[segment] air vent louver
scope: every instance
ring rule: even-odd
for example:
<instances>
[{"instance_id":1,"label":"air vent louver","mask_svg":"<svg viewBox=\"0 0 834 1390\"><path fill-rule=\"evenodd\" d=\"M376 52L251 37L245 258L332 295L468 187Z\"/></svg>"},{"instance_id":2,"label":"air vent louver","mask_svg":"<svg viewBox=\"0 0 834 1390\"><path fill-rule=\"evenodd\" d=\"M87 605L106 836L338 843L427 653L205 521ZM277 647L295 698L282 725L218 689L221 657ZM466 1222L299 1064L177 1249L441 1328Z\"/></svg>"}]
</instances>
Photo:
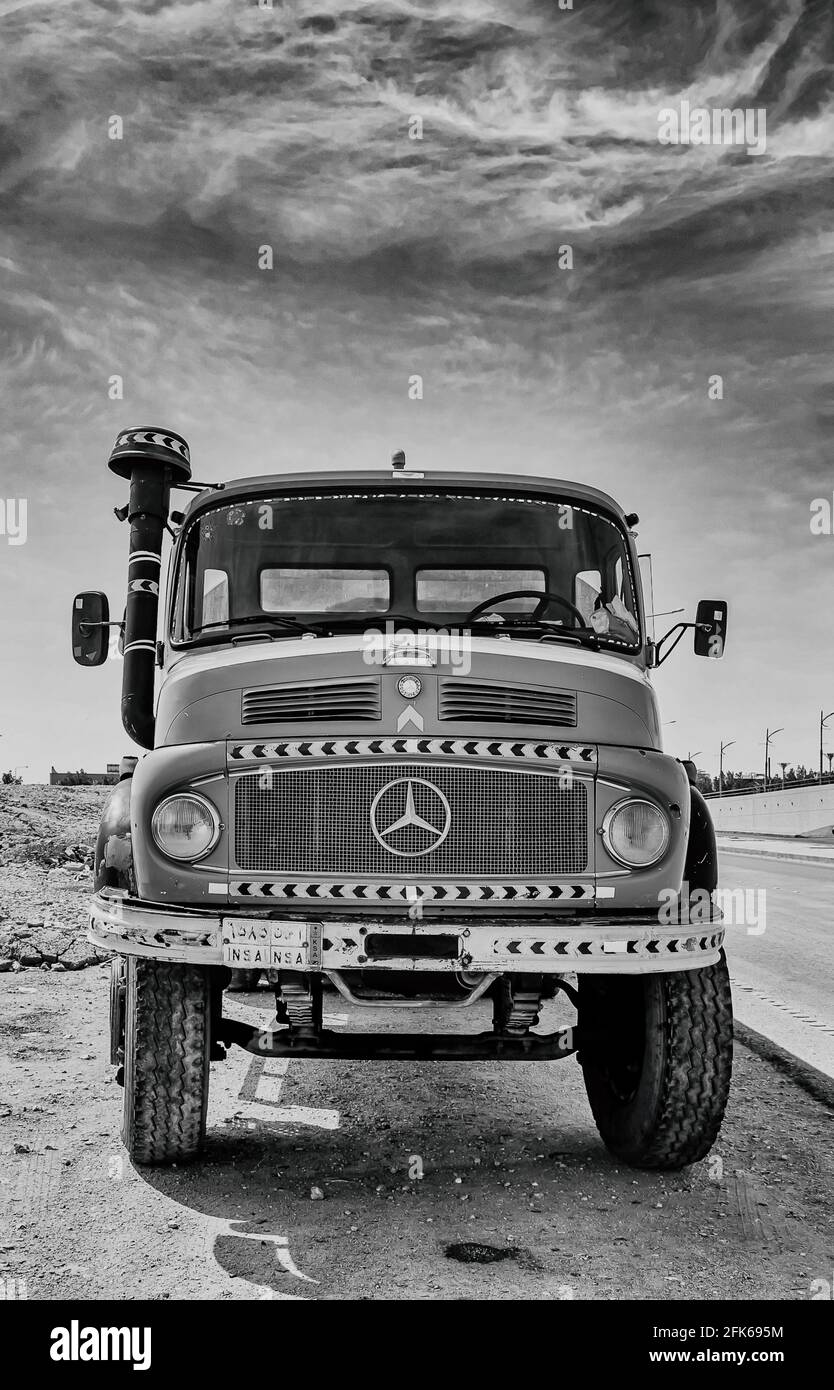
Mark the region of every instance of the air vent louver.
<instances>
[{"instance_id":1,"label":"air vent louver","mask_svg":"<svg viewBox=\"0 0 834 1390\"><path fill-rule=\"evenodd\" d=\"M449 678L440 682L440 718L445 721L472 722L502 722L533 725L549 725L564 728L575 728L577 721L577 698L575 692L536 687L500 685L482 681Z\"/></svg>"},{"instance_id":2,"label":"air vent louver","mask_svg":"<svg viewBox=\"0 0 834 1390\"><path fill-rule=\"evenodd\" d=\"M243 692L242 703L242 724L247 725L281 722L303 722L317 720L378 720L381 716L381 686L377 678L362 678L354 680L254 688Z\"/></svg>"}]
</instances>

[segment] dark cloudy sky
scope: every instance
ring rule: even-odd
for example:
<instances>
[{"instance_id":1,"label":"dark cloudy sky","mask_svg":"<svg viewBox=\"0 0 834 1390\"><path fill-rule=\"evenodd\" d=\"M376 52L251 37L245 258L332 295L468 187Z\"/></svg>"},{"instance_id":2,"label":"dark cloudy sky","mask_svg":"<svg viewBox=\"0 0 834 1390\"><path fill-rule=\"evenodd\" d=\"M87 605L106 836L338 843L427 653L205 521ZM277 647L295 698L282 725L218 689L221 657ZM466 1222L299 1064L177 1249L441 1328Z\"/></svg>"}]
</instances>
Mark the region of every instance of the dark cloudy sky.
<instances>
[{"instance_id":1,"label":"dark cloudy sky","mask_svg":"<svg viewBox=\"0 0 834 1390\"><path fill-rule=\"evenodd\" d=\"M814 763L819 705L834 709L832 538L810 535L810 501L833 493L834 41L829 0L575 0L572 13L553 0L300 0L264 9L247 0L0 0L0 331L4 497L29 499L27 545L0 544L5 679L0 690L0 762L42 779L51 765L97 767L129 750L118 719L119 664L84 673L70 662L69 600L78 588L103 587L121 612L128 536L111 515L126 489L104 469L113 436L124 426L161 423L189 438L198 479L314 467L383 466L396 447L421 467L523 471L590 481L641 514L640 547L653 551L657 608L692 607L701 595L731 599L730 643L723 663L696 662L687 643L658 674L669 751L706 750L699 762L715 772L719 737L737 739L732 765L760 766L765 725L786 725L773 754ZM767 152L658 144L658 111L687 99L695 106L755 106L767 110ZM707 378L724 375L724 401L707 400ZM258 246L274 247L274 270L258 270ZM423 376L424 400L408 400L408 376ZM108 378L124 377L124 400L108 400ZM559 270L558 247L573 246L574 270ZM124 139L108 139L108 118L122 117ZM408 138L411 118L423 118L423 140Z\"/></svg>"}]
</instances>

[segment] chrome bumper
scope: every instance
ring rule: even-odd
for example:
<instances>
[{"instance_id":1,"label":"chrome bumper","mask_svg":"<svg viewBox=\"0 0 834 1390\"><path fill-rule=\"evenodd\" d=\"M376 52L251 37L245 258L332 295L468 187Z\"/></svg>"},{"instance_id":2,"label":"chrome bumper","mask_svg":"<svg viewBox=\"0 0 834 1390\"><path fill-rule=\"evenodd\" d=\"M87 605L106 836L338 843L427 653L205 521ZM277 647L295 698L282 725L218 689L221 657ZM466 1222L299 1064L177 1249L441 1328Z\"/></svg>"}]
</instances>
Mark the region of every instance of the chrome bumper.
<instances>
[{"instance_id":1,"label":"chrome bumper","mask_svg":"<svg viewBox=\"0 0 834 1390\"><path fill-rule=\"evenodd\" d=\"M442 921L343 920L295 916L273 917L194 910L138 901L112 890L92 898L89 940L102 950L157 959L245 969L271 968L302 971L340 971L352 969L458 971L471 973L630 974L664 973L708 966L718 961L724 933L717 910L713 921L663 927L648 914L593 914L583 918L510 921L496 917L481 920L451 915Z\"/></svg>"}]
</instances>

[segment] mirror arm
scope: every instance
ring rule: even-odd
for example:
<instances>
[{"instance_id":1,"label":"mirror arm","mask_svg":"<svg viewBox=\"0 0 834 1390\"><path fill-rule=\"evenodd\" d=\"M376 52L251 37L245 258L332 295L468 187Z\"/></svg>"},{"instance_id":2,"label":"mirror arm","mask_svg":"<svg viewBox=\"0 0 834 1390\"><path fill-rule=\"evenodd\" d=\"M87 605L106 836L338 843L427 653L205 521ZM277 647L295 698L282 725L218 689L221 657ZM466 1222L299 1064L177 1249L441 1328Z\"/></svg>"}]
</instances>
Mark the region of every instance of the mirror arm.
<instances>
[{"instance_id":1,"label":"mirror arm","mask_svg":"<svg viewBox=\"0 0 834 1390\"><path fill-rule=\"evenodd\" d=\"M654 667L659 666L670 656L682 638L685 631L689 629L695 629L708 632L712 630L710 624L690 622L683 622L675 625L664 634L654 646ZM661 649L663 645L674 633L678 633L676 639L665 653L661 654Z\"/></svg>"},{"instance_id":2,"label":"mirror arm","mask_svg":"<svg viewBox=\"0 0 834 1390\"><path fill-rule=\"evenodd\" d=\"M81 621L78 628L79 632L86 634L97 628L108 627L117 627L123 631L125 626L124 620L119 621L99 622L95 623Z\"/></svg>"}]
</instances>

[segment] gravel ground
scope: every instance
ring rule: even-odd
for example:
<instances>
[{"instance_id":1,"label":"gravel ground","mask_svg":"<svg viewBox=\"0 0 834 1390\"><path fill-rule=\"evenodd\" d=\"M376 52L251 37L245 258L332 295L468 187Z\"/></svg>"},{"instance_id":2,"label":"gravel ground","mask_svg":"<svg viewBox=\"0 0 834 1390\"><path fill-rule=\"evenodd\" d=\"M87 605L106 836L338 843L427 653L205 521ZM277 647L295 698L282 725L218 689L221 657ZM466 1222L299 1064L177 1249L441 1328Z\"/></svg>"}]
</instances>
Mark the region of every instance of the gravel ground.
<instances>
[{"instance_id":1,"label":"gravel ground","mask_svg":"<svg viewBox=\"0 0 834 1390\"><path fill-rule=\"evenodd\" d=\"M0 971L34 968L72 970L98 964L102 957L84 938L88 923L87 900L90 894L93 852L101 811L110 789L104 786L61 787L33 786L0 786Z\"/></svg>"}]
</instances>

